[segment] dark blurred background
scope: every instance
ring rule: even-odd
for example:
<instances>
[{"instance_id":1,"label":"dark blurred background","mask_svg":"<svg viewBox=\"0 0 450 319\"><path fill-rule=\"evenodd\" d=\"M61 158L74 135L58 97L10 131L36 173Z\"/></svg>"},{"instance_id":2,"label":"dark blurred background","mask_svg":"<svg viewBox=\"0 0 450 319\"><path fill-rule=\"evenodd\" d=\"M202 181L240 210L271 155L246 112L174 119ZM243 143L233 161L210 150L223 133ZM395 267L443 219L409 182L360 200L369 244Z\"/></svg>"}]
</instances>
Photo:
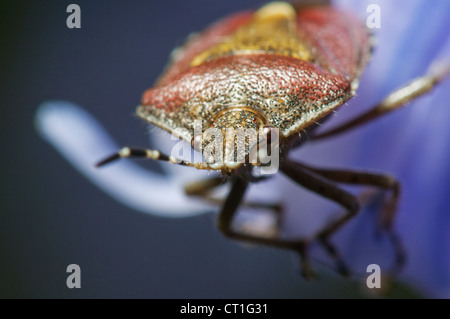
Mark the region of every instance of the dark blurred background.
<instances>
[{"instance_id":1,"label":"dark blurred background","mask_svg":"<svg viewBox=\"0 0 450 319\"><path fill-rule=\"evenodd\" d=\"M53 148L40 138L34 127L33 120L38 105L48 99L60 99L72 101L84 107L101 121L121 145L146 145L148 141L144 124L132 115L143 91L152 85L162 70L172 49L181 44L190 32L203 29L208 24L225 15L239 10L258 7L263 1L137 1L75 1L81 8L81 29L68 29L66 7L74 1L2 1L0 11L1 148L0 261L0 298L274 298L367 297L360 283L353 282L322 269L320 281L306 282L296 272L295 258L289 253L265 248L249 248L224 239L215 229L215 214L183 219L165 219L136 212L114 201L73 169ZM81 267L81 289L67 289L66 284L66 267L73 262ZM151 163L141 163L151 168Z\"/></svg>"}]
</instances>

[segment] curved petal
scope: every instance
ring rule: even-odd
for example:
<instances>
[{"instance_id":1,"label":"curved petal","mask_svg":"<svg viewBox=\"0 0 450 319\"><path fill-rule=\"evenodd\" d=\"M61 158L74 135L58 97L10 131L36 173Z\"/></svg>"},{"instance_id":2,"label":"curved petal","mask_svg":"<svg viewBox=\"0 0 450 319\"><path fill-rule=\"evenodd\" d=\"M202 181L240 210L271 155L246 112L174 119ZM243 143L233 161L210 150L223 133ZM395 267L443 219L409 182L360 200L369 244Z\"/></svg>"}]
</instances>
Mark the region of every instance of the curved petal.
<instances>
[{"instance_id":1,"label":"curved petal","mask_svg":"<svg viewBox=\"0 0 450 319\"><path fill-rule=\"evenodd\" d=\"M49 101L41 105L36 116L36 124L42 136L57 149L60 153L88 179L111 196L126 205L140 211L166 217L186 217L212 211L212 207L188 197L183 193L183 184L179 179L171 178L143 169L131 161L127 160L120 161L114 165L109 165L107 169L97 169L93 166L98 160L115 152L120 148L113 141L97 121L89 114L74 104L63 101Z\"/></svg>"}]
</instances>

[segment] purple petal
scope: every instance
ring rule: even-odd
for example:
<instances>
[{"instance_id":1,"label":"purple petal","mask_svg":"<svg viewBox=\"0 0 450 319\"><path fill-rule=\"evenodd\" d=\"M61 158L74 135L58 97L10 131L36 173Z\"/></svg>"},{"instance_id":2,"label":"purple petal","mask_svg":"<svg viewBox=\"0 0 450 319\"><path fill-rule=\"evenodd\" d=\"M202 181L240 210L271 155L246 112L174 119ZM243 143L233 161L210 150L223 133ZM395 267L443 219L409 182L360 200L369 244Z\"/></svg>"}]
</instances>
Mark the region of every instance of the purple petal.
<instances>
[{"instance_id":1,"label":"purple petal","mask_svg":"<svg viewBox=\"0 0 450 319\"><path fill-rule=\"evenodd\" d=\"M294 153L294 157L316 165L330 167L354 167L384 172L396 176L403 186L396 227L404 243L409 259L401 277L405 282L418 288L431 296L450 297L450 199L447 193L450 188L450 165L449 118L450 82L448 78L426 96L420 98L409 106L352 132L320 143L310 145ZM391 91L415 77L425 74L431 63L438 58L450 64L450 46L448 14L450 10L450 1L419 1L369 1L380 5L382 17L382 28L375 32L378 46L369 65L362 78L357 97L341 110L330 122L330 127L358 113L379 101ZM334 239L344 258L357 273L364 273L366 266L372 263L380 264L383 270L393 263L393 249L386 237L376 237L376 209L370 207L362 210L359 216L343 228ZM299 233L299 229L316 229L330 216L328 212L340 211L337 207L323 202L313 204L290 183L281 179L282 186L286 191L289 210L286 231L290 233ZM363 18L368 2L342 1L336 3L357 8ZM316 259L324 260L323 252L315 250ZM305 217L305 213L319 217ZM306 213L299 212L298 206Z\"/></svg>"}]
</instances>

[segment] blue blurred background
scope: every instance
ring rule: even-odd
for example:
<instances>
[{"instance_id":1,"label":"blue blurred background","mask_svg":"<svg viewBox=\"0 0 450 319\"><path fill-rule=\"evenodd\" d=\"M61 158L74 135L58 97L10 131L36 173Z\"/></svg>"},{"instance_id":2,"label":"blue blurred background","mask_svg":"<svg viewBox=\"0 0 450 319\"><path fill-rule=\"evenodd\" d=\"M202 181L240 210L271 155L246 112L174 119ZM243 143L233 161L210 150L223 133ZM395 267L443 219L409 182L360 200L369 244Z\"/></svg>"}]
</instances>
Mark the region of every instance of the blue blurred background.
<instances>
[{"instance_id":1,"label":"blue blurred background","mask_svg":"<svg viewBox=\"0 0 450 319\"><path fill-rule=\"evenodd\" d=\"M215 229L215 214L185 219L164 219L136 212L115 202L78 173L49 145L40 138L34 127L33 120L38 105L48 99L60 99L72 101L84 107L101 121L121 145L147 145L146 125L132 114L144 90L151 86L162 71L173 48L181 44L189 33L203 29L208 24L229 13L259 7L265 1L135 1L131 2L89 1L75 1L81 8L81 29L68 29L66 7L74 1L5 1L0 4L0 29L1 137L0 290L0 298L299 298L368 297L360 283L345 279L322 269L320 281L306 282L297 274L296 260L290 253L266 248L249 248L224 239ZM73 263L81 266L81 289L67 289L66 284L66 266ZM410 296L410 292L401 289L392 292L392 296ZM157 169L151 162L139 163L151 169Z\"/></svg>"}]
</instances>

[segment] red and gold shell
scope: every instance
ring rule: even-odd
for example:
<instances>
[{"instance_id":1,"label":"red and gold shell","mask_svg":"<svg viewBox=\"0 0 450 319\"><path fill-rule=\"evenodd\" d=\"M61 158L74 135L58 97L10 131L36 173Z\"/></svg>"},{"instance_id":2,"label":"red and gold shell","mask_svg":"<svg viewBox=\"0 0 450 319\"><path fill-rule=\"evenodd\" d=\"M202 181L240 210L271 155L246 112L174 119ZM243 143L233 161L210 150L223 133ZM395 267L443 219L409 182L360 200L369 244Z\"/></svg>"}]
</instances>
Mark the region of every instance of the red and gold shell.
<instances>
[{"instance_id":1,"label":"red and gold shell","mask_svg":"<svg viewBox=\"0 0 450 319\"><path fill-rule=\"evenodd\" d=\"M269 126L279 129L280 137L286 139L316 123L352 97L358 86L359 77L370 56L370 35L365 26L350 13L328 5L321 5L296 8L290 4L282 2L272 2L255 11L248 11L235 14L214 24L201 33L191 36L185 45L173 51L168 67L155 86L144 93L136 114L147 121L171 133L180 127L185 129L180 137L189 142L194 132L194 121L201 121L203 131L213 126L224 130L228 127L241 128Z\"/></svg>"}]
</instances>

